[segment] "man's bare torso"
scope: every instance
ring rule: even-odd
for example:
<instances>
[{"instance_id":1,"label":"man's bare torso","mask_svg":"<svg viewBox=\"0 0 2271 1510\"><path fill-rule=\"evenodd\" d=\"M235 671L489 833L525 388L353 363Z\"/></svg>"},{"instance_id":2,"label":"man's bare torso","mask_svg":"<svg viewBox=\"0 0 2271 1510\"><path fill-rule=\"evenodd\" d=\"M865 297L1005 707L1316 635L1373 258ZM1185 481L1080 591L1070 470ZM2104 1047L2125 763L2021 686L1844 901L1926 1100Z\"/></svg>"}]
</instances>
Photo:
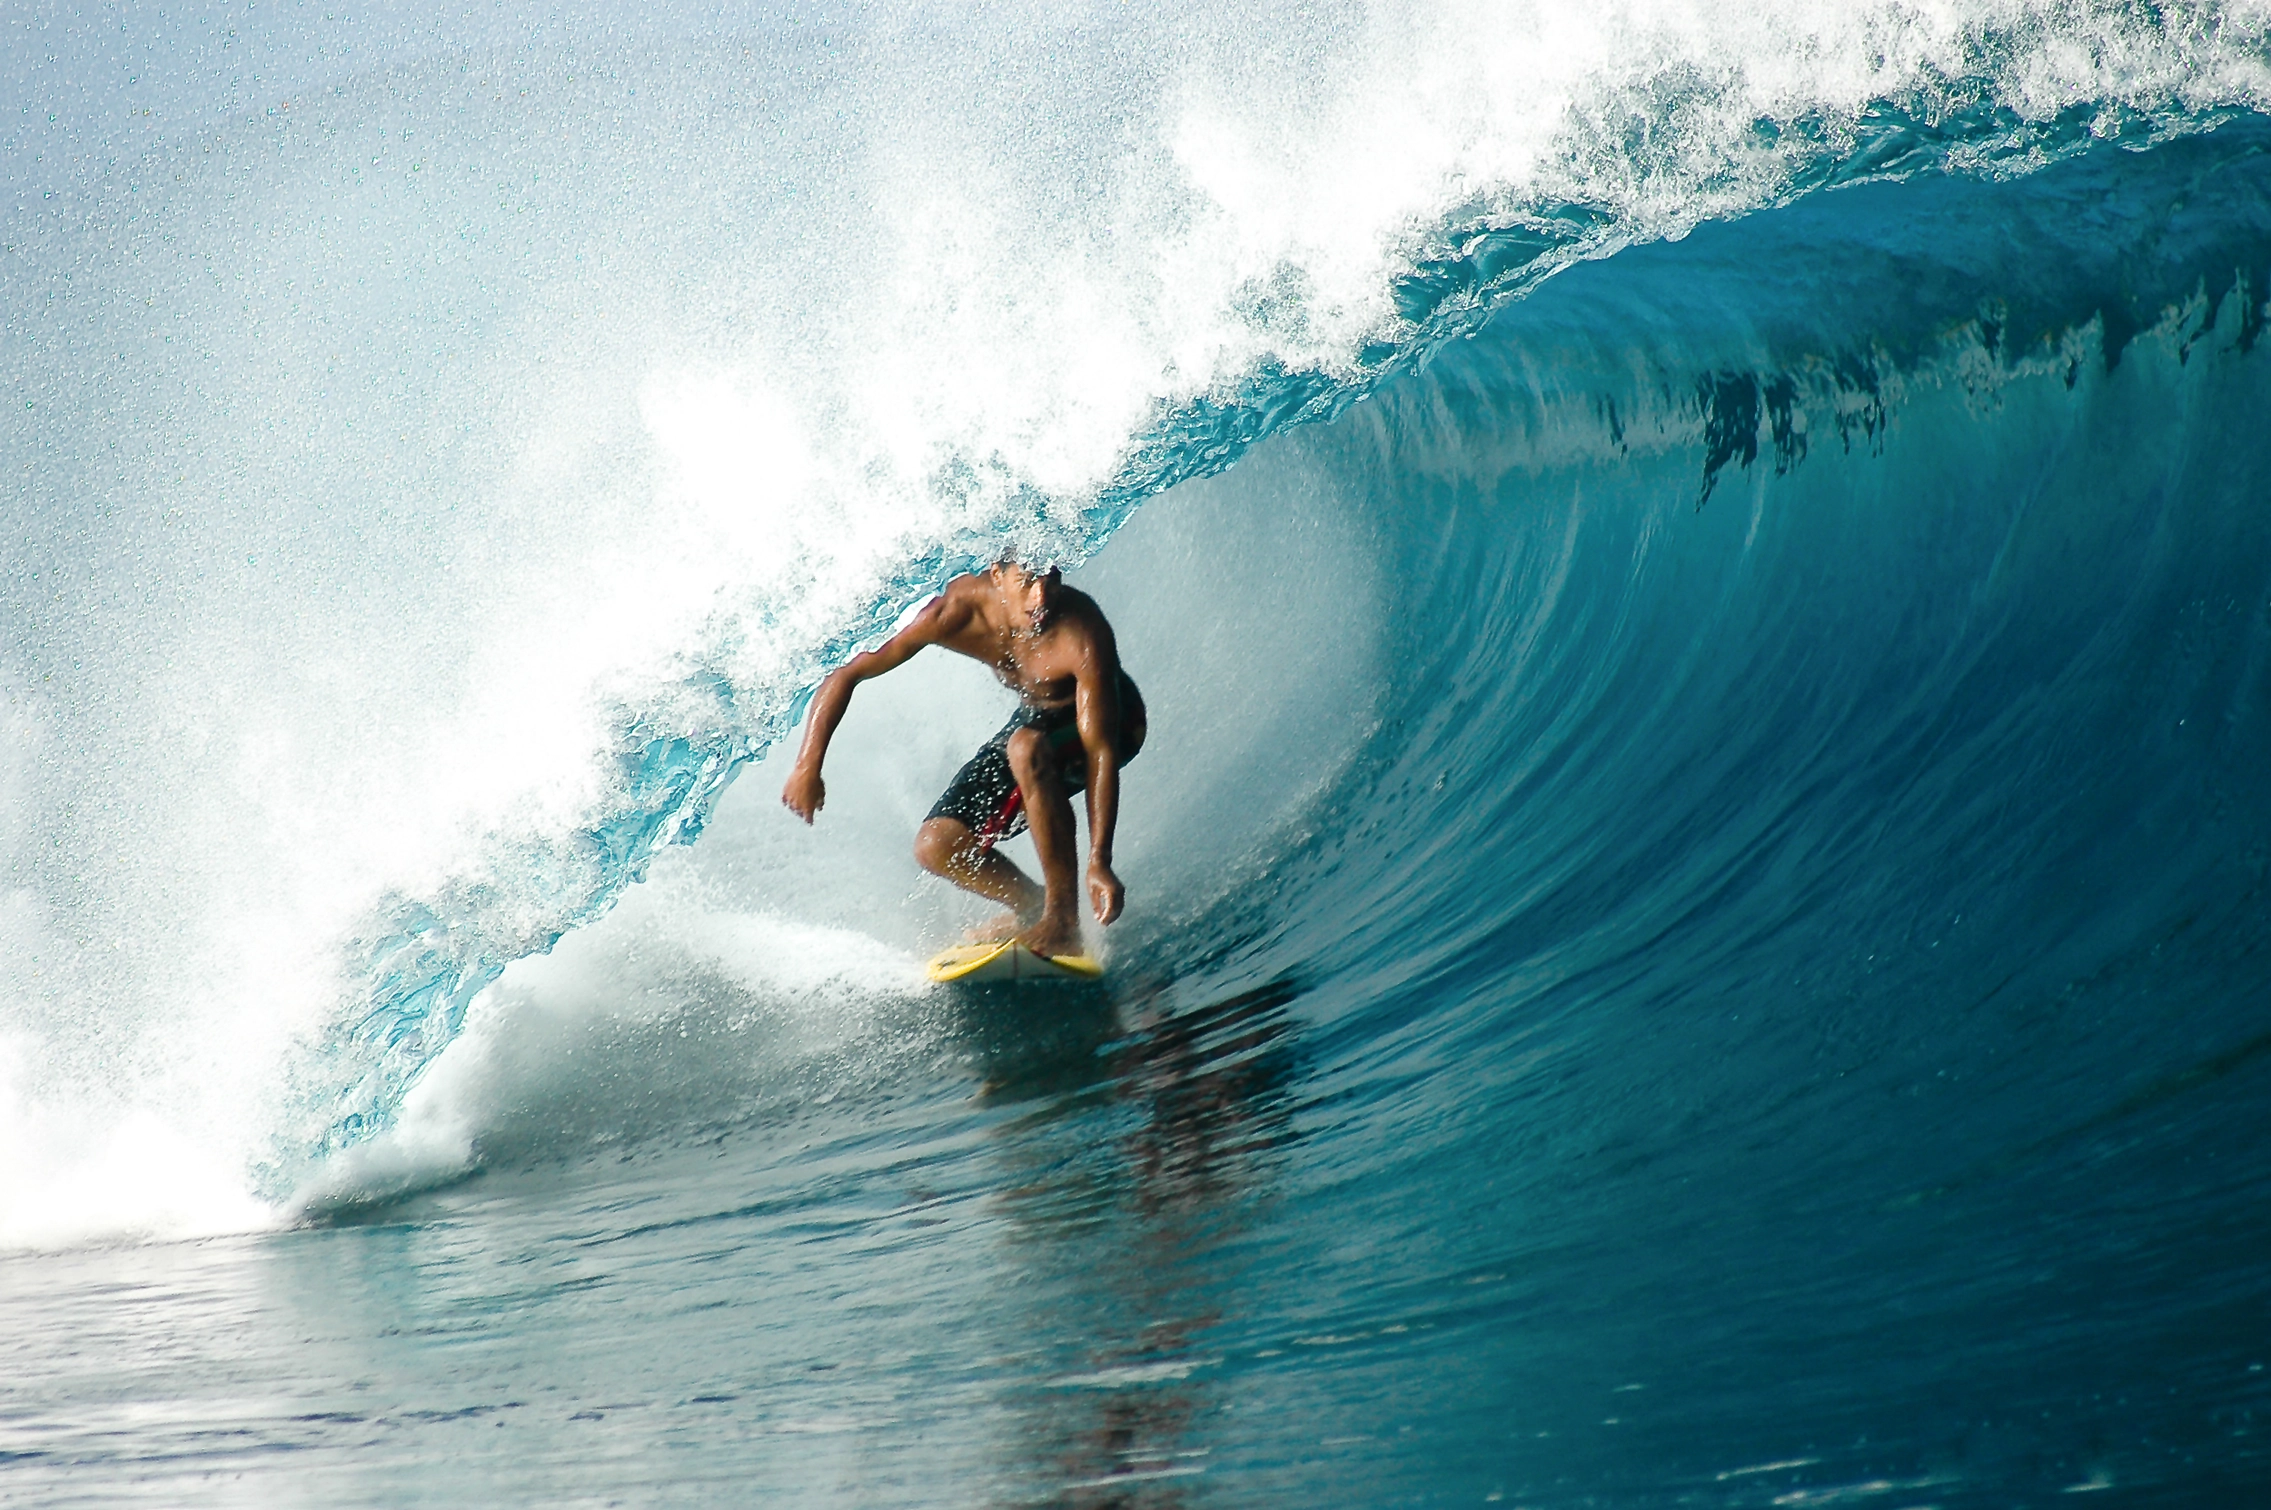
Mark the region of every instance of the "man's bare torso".
<instances>
[{"instance_id":1,"label":"man's bare torso","mask_svg":"<svg viewBox=\"0 0 2271 1510\"><path fill-rule=\"evenodd\" d=\"M1057 588L1046 620L1038 629L1013 622L983 576L969 575L952 580L936 602L935 643L988 665L1001 681L1029 705L1039 708L1063 707L1074 701L1079 671L1090 658L1100 659L1107 674L1118 673L1117 655L1108 624L1092 598L1074 588Z\"/></svg>"}]
</instances>

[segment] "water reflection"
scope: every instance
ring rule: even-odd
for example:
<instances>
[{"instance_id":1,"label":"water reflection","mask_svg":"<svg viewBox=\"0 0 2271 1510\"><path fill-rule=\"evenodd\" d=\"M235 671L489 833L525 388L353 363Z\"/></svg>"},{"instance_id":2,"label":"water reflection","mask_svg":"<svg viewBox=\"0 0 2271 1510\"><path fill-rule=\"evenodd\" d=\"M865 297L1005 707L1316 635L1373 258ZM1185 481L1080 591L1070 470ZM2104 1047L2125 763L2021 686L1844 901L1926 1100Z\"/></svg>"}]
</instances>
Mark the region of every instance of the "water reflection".
<instances>
[{"instance_id":1,"label":"water reflection","mask_svg":"<svg viewBox=\"0 0 2271 1510\"><path fill-rule=\"evenodd\" d=\"M989 1101L1034 1103L1000 1130L1011 1178L1000 1194L1021 1279L1045 1283L1051 1302L1035 1311L1054 1365L1017 1388L1013 1478L1036 1486L1048 1503L1083 1507L1184 1505L1205 1482L1211 1422L1223 1409L1219 1367L1228 1334L1236 1333L1252 1236L1268 1203L1274 1154L1290 1140L1288 1110L1296 1057L1287 1006L1298 989L1283 979L1191 1010L1177 1010L1171 985L1116 1000L1102 993L1054 1002L976 998L971 1005Z\"/></svg>"}]
</instances>

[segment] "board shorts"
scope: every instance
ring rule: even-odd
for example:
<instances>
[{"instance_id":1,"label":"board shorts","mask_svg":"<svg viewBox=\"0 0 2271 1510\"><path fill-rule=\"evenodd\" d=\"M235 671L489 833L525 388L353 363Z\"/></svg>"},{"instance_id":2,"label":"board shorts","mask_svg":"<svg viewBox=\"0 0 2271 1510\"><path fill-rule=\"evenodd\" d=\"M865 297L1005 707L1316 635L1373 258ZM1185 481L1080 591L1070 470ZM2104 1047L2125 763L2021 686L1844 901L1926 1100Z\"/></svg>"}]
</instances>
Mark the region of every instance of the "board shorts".
<instances>
[{"instance_id":1,"label":"board shorts","mask_svg":"<svg viewBox=\"0 0 2271 1510\"><path fill-rule=\"evenodd\" d=\"M1025 806L1006 751L1011 737L1021 729L1035 728L1058 761L1059 777L1069 793L1080 793L1086 786L1086 759L1065 757L1081 749L1075 704L1044 708L1022 705L1010 719L957 773L924 819L949 818L968 826L984 849L1027 830ZM1131 678L1120 673L1122 709L1141 698ZM1123 764L1133 759L1124 737L1116 741Z\"/></svg>"}]
</instances>

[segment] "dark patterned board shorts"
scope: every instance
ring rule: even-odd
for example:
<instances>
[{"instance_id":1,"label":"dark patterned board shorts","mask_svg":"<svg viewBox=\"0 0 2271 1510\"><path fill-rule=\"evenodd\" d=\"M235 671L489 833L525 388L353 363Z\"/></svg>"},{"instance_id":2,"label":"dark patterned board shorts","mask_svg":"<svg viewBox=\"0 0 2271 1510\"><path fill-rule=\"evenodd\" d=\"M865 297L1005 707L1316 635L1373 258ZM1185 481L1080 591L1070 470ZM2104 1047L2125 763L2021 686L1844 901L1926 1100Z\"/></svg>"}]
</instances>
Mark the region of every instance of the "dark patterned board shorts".
<instances>
[{"instance_id":1,"label":"dark patterned board shorts","mask_svg":"<svg viewBox=\"0 0 2271 1510\"><path fill-rule=\"evenodd\" d=\"M1070 703L1055 708L1038 708L1022 704L1003 727L956 774L924 819L949 818L965 824L985 848L1025 831L1028 825L1022 797L1006 754L1010 737L1024 727L1038 730L1059 763L1060 779L1069 793L1080 793L1086 787L1086 759L1066 756L1081 749L1075 705ZM1140 696L1124 672L1120 675L1123 707ZM1134 758L1123 750L1123 762Z\"/></svg>"}]
</instances>

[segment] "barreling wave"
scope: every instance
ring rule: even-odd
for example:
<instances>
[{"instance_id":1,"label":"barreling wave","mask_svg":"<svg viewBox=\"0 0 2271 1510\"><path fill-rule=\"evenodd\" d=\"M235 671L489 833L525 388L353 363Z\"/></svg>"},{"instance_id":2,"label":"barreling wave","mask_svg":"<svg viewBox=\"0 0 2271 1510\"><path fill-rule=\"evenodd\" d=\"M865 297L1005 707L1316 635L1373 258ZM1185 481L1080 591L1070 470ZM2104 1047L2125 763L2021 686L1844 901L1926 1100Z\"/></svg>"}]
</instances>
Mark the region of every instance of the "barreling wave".
<instances>
[{"instance_id":1,"label":"barreling wave","mask_svg":"<svg viewBox=\"0 0 2271 1510\"><path fill-rule=\"evenodd\" d=\"M591 819L555 844L523 846L485 880L435 896L392 899L348 955L352 1005L299 1074L305 1115L268 1167L268 1189L281 1196L306 1163L359 1143L388 1126L407 1088L459 1031L470 1003L509 963L602 914L667 845L693 842L735 775L793 726L817 675L883 635L906 610L1022 533L1074 559L1096 551L1147 496L1227 468L1254 445L1298 425L1332 419L1577 263L1614 256L1659 228L1631 223L1604 204L1559 203L1471 212L1437 228L1393 288L1398 318L1347 368L1260 363L1219 394L1162 406L1105 485L1083 499L1021 495L982 511L987 522L903 562L851 622L813 645L792 684L741 685L732 678L730 644L691 662L665 699L618 714L613 775ZM2216 215L2177 225L2140 269L2131 239L2102 233L2030 246L2009 280L1967 290L1968 307L1920 307L1856 325L1840 349L1819 349L1822 327L1742 341L1691 326L1670 349L1633 345L1629 328L1603 323L1587 360L1559 343L1560 376L1538 387L1531 440L1540 460L1609 462L1639 449L1695 454L1695 506L1704 506L1729 470L1790 472L1824 435L1846 450L1875 447L1910 385L1957 386L1988 403L1999 384L2054 372L2071 388L2085 363L2111 368L2140 334L2157 330L2185 351L2220 327L2228 299L2238 315L2226 345L2245 355L2259 339L2271 276L2271 228L2259 202L2218 202ZM2140 150L2231 125L2231 108L2144 110L2089 102L2032 122L1994 98L1991 80L1970 78L1922 100L1879 101L1834 128L1818 116L1752 124L1752 142L1779 155L1770 206L1856 184L1955 174L2008 177L2093 151ZM2077 205L2120 190L2118 171L2080 173L2050 198ZM1753 252L1797 267L1826 254L1805 239L1820 223ZM2245 158L2270 139L2252 118L2231 132ZM1762 289L1727 286L1725 302L1756 316ZM1629 308L1654 294L1641 273L1619 296ZM2121 209L2139 223L2159 210L2141 199ZM1890 258L1901 250L1879 229L1873 250Z\"/></svg>"},{"instance_id":2,"label":"barreling wave","mask_svg":"<svg viewBox=\"0 0 2271 1510\"><path fill-rule=\"evenodd\" d=\"M1517 6L1093 18L995 15L983 31L878 14L685 43L596 47L570 30L521 48L275 69L277 98L214 116L156 97L120 118L52 112L0 146L20 196L7 247L8 436L24 552L7 673L47 750L20 792L18 953L43 962L10 1006L28 1111L0 1102L57 1171L144 1109L161 1125L218 1128L214 1164L255 1164L268 1197L380 1130L498 972L602 914L666 847L699 835L734 776L788 730L818 676L1007 541L1084 558L1150 498L1417 375L1518 307L1529 419L1499 437L1534 458L1691 454L1689 501L1715 508L1731 474L1876 440L1912 387L2099 361L2179 317L2218 331L2232 290L2251 346L2267 277L2253 222L2179 213L2153 248L2078 224L2014 260L1983 227L1960 228L1964 267L1879 222L1839 246L1774 239L1777 215L1815 213L1808 235L1841 235L1837 205L1868 184L2000 184L2024 213L2041 170L2244 138L2271 97L2271 17L2253 5L1699 8L1638 3L1571 14ZM1785 267L1725 277L1700 301L1662 257L1712 227L1740 226ZM1914 299L1902 259L1964 290Z\"/></svg>"}]
</instances>

